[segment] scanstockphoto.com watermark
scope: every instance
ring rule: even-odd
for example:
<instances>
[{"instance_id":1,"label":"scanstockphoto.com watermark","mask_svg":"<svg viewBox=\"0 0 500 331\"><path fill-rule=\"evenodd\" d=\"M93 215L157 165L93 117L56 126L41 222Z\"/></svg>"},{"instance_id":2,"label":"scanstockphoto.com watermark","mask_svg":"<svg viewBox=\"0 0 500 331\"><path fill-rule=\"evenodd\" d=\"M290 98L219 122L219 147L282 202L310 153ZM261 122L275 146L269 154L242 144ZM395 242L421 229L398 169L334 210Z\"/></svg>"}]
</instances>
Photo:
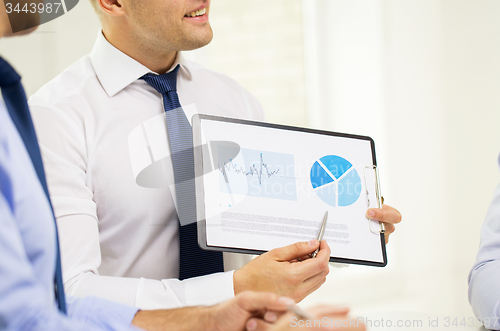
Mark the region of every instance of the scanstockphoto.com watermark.
<instances>
[{"instance_id":1,"label":"scanstockphoto.com watermark","mask_svg":"<svg viewBox=\"0 0 500 331\"><path fill-rule=\"evenodd\" d=\"M454 328L458 329L462 328L479 328L484 326L487 329L499 327L499 317L490 318L488 317L483 318L469 317L430 317L426 319L389 319L381 318L377 319L362 317L351 317L344 319L337 319L325 317L314 320L306 320L300 319L294 316L290 318L290 326L293 328L317 327L334 328L355 328L364 325L369 329L374 327L377 328L409 328L413 329L418 328L426 329L433 328Z\"/></svg>"}]
</instances>

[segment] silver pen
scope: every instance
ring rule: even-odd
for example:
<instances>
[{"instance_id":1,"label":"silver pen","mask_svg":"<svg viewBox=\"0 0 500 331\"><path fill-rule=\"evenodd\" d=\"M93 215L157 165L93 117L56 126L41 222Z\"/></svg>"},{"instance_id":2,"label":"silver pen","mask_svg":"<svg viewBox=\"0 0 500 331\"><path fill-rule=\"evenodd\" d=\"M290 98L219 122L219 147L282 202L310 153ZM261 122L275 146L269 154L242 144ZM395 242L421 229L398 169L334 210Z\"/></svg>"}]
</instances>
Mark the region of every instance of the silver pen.
<instances>
[{"instance_id":1,"label":"silver pen","mask_svg":"<svg viewBox=\"0 0 500 331\"><path fill-rule=\"evenodd\" d=\"M326 211L324 216L322 224L320 229L319 232L317 240L320 242L324 239L323 238L327 222L328 216L328 211ZM320 249L319 250L319 246L311 255L312 258L315 258L317 255Z\"/></svg>"}]
</instances>

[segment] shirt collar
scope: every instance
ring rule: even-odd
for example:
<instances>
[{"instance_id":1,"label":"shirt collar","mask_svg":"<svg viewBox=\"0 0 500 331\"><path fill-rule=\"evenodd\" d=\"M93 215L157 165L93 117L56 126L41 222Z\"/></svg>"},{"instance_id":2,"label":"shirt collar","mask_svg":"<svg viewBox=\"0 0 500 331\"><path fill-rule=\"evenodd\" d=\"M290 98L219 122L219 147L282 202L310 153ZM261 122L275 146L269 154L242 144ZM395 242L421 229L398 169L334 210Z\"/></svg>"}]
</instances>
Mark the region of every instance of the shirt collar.
<instances>
[{"instance_id":1,"label":"shirt collar","mask_svg":"<svg viewBox=\"0 0 500 331\"><path fill-rule=\"evenodd\" d=\"M99 81L108 96L112 97L144 75L148 73L156 74L140 63L127 55L109 43L104 36L101 31L99 31L96 42L90 56L90 60ZM186 61L181 52L178 52L173 65L168 71L172 70L178 65L180 65L179 75L185 75L187 79L191 80L191 74Z\"/></svg>"}]
</instances>

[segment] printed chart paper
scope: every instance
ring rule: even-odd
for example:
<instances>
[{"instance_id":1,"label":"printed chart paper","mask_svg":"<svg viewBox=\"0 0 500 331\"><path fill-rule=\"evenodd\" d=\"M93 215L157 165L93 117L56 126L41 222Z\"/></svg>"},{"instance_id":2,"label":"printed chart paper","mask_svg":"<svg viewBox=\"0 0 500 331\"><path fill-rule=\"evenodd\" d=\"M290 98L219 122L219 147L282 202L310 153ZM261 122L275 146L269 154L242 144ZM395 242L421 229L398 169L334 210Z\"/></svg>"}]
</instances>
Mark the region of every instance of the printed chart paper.
<instances>
[{"instance_id":1,"label":"printed chart paper","mask_svg":"<svg viewBox=\"0 0 500 331\"><path fill-rule=\"evenodd\" d=\"M286 127L268 127L248 123L244 121L230 122L202 115L194 129L198 142L203 146L201 156L196 158L196 163L202 163L204 175L196 179L197 190L201 195L197 194L198 216L206 220L206 246L213 247L235 248L257 251L266 251L301 241L311 240L317 237L325 211L329 213L328 221L324 237L331 249L331 257L379 264L384 264L384 245L381 241L378 222L371 221L364 216L368 208L377 206L375 182L372 141L368 138L363 139L299 131Z\"/></svg>"}]
</instances>

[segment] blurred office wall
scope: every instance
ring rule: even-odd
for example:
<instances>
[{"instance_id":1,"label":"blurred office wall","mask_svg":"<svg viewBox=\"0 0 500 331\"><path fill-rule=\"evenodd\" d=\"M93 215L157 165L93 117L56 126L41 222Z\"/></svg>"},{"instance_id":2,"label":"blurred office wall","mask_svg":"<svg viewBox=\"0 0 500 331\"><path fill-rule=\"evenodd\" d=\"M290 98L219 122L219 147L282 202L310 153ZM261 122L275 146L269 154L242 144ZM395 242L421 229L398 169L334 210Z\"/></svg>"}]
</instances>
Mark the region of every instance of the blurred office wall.
<instances>
[{"instance_id":1,"label":"blurred office wall","mask_svg":"<svg viewBox=\"0 0 500 331\"><path fill-rule=\"evenodd\" d=\"M467 275L474 260L479 242L479 230L494 189L499 179L496 157L500 151L500 92L500 1L446 0L397 0L311 1L303 0L304 18L308 124L335 130L371 135L376 139L383 192L387 203L398 208L403 213L403 222L399 225L388 246L389 266L379 270L363 267L353 267L332 271L324 291L313 294L307 301L314 301L327 298L333 302L347 302L360 312L375 311L418 311L462 318L473 316L467 301Z\"/></svg>"},{"instance_id":2,"label":"blurred office wall","mask_svg":"<svg viewBox=\"0 0 500 331\"><path fill-rule=\"evenodd\" d=\"M213 42L205 48L187 53L188 57L210 68L227 74L251 91L263 103L268 121L374 136L376 142L383 192L387 203L399 209L403 215L403 221L392 236L388 248L389 265L382 269L357 266L332 269L326 284L302 303L308 305L318 302L344 303L353 307L355 312L414 311L460 317L473 316L467 301L467 274L474 260L479 242L479 230L494 188L499 180L496 159L500 147L500 2L493 0L282 0L270 1L214 0L211 7L211 21L215 36ZM81 0L77 7L62 17L41 27L35 34L13 40L0 40L0 53L14 64L23 75L29 95L70 64L91 50L99 25L87 1Z\"/></svg>"},{"instance_id":3,"label":"blurred office wall","mask_svg":"<svg viewBox=\"0 0 500 331\"><path fill-rule=\"evenodd\" d=\"M1 38L0 43L0 54L9 61L20 73L28 96L35 92L48 81L53 78L67 67L91 51L100 26L99 22L92 9L88 0L80 0L77 6L66 14L54 20L42 25L33 33L29 35L15 38Z\"/></svg>"}]
</instances>

